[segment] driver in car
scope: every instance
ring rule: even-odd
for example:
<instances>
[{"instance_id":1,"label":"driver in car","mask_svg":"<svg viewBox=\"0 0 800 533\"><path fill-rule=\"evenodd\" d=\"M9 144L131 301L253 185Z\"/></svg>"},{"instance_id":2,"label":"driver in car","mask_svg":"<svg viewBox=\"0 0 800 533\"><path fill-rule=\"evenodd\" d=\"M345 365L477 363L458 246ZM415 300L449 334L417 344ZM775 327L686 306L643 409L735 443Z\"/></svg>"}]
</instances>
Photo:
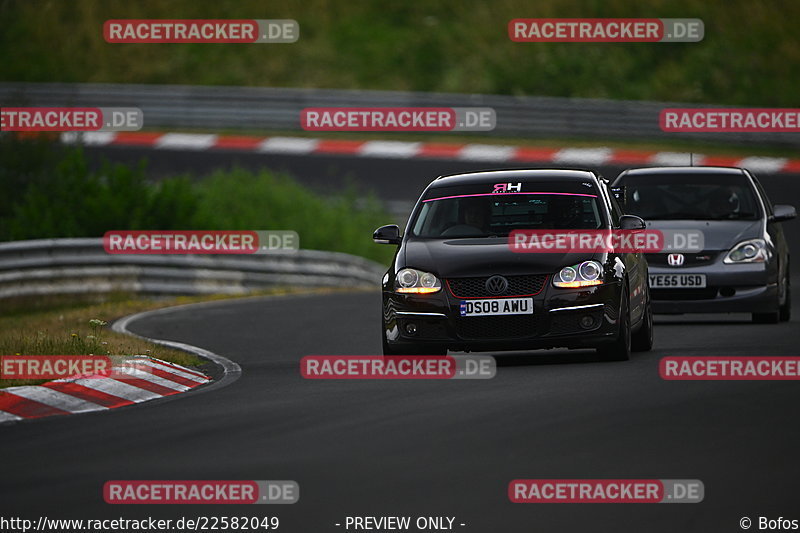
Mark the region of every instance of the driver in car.
<instances>
[{"instance_id":1,"label":"driver in car","mask_svg":"<svg viewBox=\"0 0 800 533\"><path fill-rule=\"evenodd\" d=\"M474 201L476 202L471 202L466 205L463 216L464 224L478 229L484 233L488 232L490 215L489 211L490 207L485 201Z\"/></svg>"}]
</instances>

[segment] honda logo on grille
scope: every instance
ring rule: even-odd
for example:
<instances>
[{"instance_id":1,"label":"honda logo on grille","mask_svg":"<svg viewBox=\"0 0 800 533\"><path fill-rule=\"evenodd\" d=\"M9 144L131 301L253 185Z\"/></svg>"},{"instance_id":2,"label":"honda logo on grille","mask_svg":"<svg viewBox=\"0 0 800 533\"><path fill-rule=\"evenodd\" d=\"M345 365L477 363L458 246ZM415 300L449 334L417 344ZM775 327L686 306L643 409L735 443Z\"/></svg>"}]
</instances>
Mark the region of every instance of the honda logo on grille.
<instances>
[{"instance_id":1,"label":"honda logo on grille","mask_svg":"<svg viewBox=\"0 0 800 533\"><path fill-rule=\"evenodd\" d=\"M508 287L508 283L507 279L502 276L496 275L487 279L485 286L487 292L491 294L498 295L506 292Z\"/></svg>"},{"instance_id":2,"label":"honda logo on grille","mask_svg":"<svg viewBox=\"0 0 800 533\"><path fill-rule=\"evenodd\" d=\"M669 266L682 266L685 261L685 257L683 254L679 254L669 254L667 258Z\"/></svg>"}]
</instances>

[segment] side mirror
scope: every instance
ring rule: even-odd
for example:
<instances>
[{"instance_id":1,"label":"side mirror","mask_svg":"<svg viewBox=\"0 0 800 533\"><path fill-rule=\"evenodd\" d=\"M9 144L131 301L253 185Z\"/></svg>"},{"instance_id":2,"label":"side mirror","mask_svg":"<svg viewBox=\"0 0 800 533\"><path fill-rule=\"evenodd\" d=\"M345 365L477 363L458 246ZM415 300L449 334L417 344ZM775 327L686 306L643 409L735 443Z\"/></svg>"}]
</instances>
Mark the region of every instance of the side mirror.
<instances>
[{"instance_id":1,"label":"side mirror","mask_svg":"<svg viewBox=\"0 0 800 533\"><path fill-rule=\"evenodd\" d=\"M774 214L772 220L777 222L782 221L790 220L796 218L797 214L794 206L788 205L779 204L772 207Z\"/></svg>"},{"instance_id":2,"label":"side mirror","mask_svg":"<svg viewBox=\"0 0 800 533\"><path fill-rule=\"evenodd\" d=\"M620 219L620 229L625 230L629 230L636 231L645 230L646 226L645 221L641 218L637 216L633 215L623 215Z\"/></svg>"},{"instance_id":3,"label":"side mirror","mask_svg":"<svg viewBox=\"0 0 800 533\"><path fill-rule=\"evenodd\" d=\"M397 225L385 225L375 230L373 234L373 239L375 243L384 244L400 244L401 240L400 230Z\"/></svg>"}]
</instances>

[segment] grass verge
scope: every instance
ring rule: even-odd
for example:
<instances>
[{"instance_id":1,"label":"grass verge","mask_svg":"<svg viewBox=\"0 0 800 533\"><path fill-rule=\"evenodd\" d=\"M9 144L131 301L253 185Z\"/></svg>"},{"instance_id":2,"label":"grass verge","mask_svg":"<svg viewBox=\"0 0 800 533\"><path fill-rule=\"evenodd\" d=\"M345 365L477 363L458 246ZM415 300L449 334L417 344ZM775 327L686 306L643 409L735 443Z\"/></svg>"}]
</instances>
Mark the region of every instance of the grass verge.
<instances>
[{"instance_id":1,"label":"grass verge","mask_svg":"<svg viewBox=\"0 0 800 533\"><path fill-rule=\"evenodd\" d=\"M0 51L6 52L0 79L14 81L95 82L345 88L603 98L714 103L766 107L793 107L800 79L800 42L797 37L800 2L704 1L691 0L495 0L377 2L366 0L335 2L328 0L235 0L48 1L5 0L0 2ZM705 38L698 43L517 43L510 40L506 27L512 18L586 18L597 17L698 18L704 20ZM300 40L291 44L108 44L103 37L103 23L109 19L296 19L300 25Z\"/></svg>"},{"instance_id":2,"label":"grass verge","mask_svg":"<svg viewBox=\"0 0 800 533\"><path fill-rule=\"evenodd\" d=\"M34 299L4 301L3 312L0 316L0 355L146 355L189 367L200 367L208 362L203 359L182 351L166 348L144 340L111 331L109 324L114 320L139 312L177 305L229 299L227 295L180 297L154 300L137 298L122 293L108 296L106 301L98 301L91 297L87 298L46 297ZM276 288L250 294L245 297L299 293L309 291L289 288ZM12 386L40 384L48 380L0 380L0 389Z\"/></svg>"}]
</instances>

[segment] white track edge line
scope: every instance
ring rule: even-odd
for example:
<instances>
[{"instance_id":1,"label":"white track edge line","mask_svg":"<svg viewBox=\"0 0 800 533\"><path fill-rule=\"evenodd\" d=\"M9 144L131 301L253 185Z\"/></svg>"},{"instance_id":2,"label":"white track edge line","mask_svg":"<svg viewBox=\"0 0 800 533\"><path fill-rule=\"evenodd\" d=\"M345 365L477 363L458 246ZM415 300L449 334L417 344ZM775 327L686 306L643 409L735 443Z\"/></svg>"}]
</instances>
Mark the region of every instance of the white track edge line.
<instances>
[{"instance_id":1,"label":"white track edge line","mask_svg":"<svg viewBox=\"0 0 800 533\"><path fill-rule=\"evenodd\" d=\"M141 312L118 319L112 325L113 331L149 341L155 344L191 353L214 363L222 368L223 374L220 379L191 389L181 394L171 396L173 398L182 396L187 393L197 393L209 391L229 385L236 381L241 375L242 370L239 364L225 357L205 349L185 343L147 337L131 332L128 328L129 324L137 320L151 316L172 312L188 306L198 304L188 304Z\"/></svg>"}]
</instances>

